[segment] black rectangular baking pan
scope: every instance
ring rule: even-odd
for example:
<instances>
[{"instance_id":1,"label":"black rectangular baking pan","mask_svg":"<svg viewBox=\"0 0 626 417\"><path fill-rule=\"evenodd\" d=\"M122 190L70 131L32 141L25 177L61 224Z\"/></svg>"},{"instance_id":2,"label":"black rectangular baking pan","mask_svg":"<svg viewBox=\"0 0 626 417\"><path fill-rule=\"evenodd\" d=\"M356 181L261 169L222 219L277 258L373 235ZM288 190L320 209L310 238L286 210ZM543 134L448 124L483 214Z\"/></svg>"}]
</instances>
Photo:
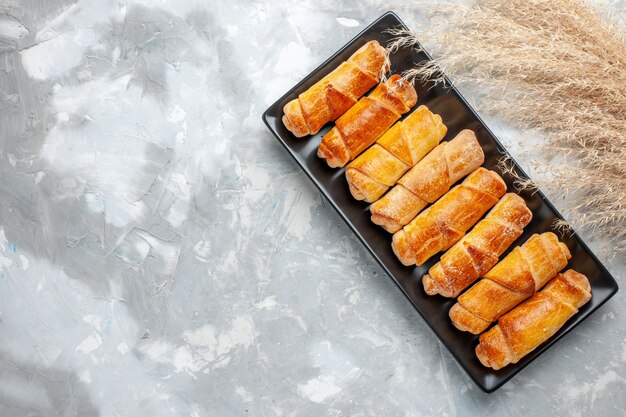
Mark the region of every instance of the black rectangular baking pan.
<instances>
[{"instance_id":1,"label":"black rectangular baking pan","mask_svg":"<svg viewBox=\"0 0 626 417\"><path fill-rule=\"evenodd\" d=\"M512 364L498 371L482 366L476 357L474 349L478 342L478 336L457 330L450 322L448 312L455 300L425 294L420 279L439 258L439 254L420 267L404 267L394 255L391 248L391 235L370 221L369 204L355 200L349 192L343 169L333 169L315 155L322 137L333 125L328 123L317 135L298 139L282 125L283 106L330 72L365 43L376 39L385 47L393 37L387 30L407 26L392 12L387 12L374 22L267 109L263 115L264 122L349 226L386 272L394 281L461 366L482 390L489 393L495 391L596 310L618 291L617 282L576 234L561 236L571 251L572 258L567 268L573 268L589 277L592 289L592 299L555 335L516 364ZM462 129L470 129L475 132L485 154L484 167L503 174L496 165L503 155L508 155L505 149L456 89L427 83L415 86L418 93L418 102L414 109L421 104L427 105L433 112L441 115L448 129L445 140L453 139ZM520 192L533 214L533 220L526 228L524 233L508 250L526 241L532 234L551 230L554 220L563 218L542 193ZM392 73L401 73L418 62L431 59L429 55L409 48L399 50L390 57ZM516 191L511 176L503 175L509 191ZM513 160L514 168L521 177L528 177Z\"/></svg>"}]
</instances>

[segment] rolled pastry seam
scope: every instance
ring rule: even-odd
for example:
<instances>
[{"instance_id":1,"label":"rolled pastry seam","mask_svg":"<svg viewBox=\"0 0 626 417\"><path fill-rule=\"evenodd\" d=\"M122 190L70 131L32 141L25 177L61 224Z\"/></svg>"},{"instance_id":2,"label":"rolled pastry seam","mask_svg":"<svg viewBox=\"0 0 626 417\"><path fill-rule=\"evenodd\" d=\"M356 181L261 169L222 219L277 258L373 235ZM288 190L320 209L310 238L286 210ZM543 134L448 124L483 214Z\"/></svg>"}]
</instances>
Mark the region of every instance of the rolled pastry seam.
<instances>
[{"instance_id":1,"label":"rolled pastry seam","mask_svg":"<svg viewBox=\"0 0 626 417\"><path fill-rule=\"evenodd\" d=\"M402 121L398 122L392 127L371 147L349 164L346 169L346 176L350 190L355 199L370 202L376 201L383 194L410 168L417 163L441 141L447 132L447 128L442 122L441 116L432 113L426 106L422 105Z\"/></svg>"},{"instance_id":2,"label":"rolled pastry seam","mask_svg":"<svg viewBox=\"0 0 626 417\"><path fill-rule=\"evenodd\" d=\"M342 63L334 70L301 94L295 99L286 104L283 109L284 114L282 120L287 129L291 131L297 138L317 133L326 123L335 120L349 109L362 96L380 81L382 74L388 70L385 63L387 55L385 49L376 41L370 41L364 45L347 60Z\"/></svg>"},{"instance_id":3,"label":"rolled pastry seam","mask_svg":"<svg viewBox=\"0 0 626 417\"><path fill-rule=\"evenodd\" d=\"M371 219L374 223L381 226L390 233L395 233L417 216L428 204L434 202L448 191L452 185L462 178L480 167L484 161L484 153L473 131L469 130L463 130L451 141L441 143L406 173L388 193L373 204L370 208L372 214Z\"/></svg>"},{"instance_id":4,"label":"rolled pastry seam","mask_svg":"<svg viewBox=\"0 0 626 417\"><path fill-rule=\"evenodd\" d=\"M460 330L478 334L482 332L493 322L527 298L531 296L566 266L571 255L566 245L560 241L552 231L541 234L534 234L521 246L515 248L502 260L485 274L483 278L460 296L449 312L453 324Z\"/></svg>"},{"instance_id":5,"label":"rolled pastry seam","mask_svg":"<svg viewBox=\"0 0 626 417\"><path fill-rule=\"evenodd\" d=\"M466 231L472 227L490 208L494 206L506 191L506 185L500 176L496 173L483 168L478 168L463 181L460 185L456 186L402 229L393 235L392 248L399 260L405 265L421 265L438 252L446 250L463 237Z\"/></svg>"},{"instance_id":6,"label":"rolled pastry seam","mask_svg":"<svg viewBox=\"0 0 626 417\"><path fill-rule=\"evenodd\" d=\"M432 295L439 294L445 297L456 297L474 281L488 271L497 263L500 256L523 232L524 227L532 220L532 214L521 197L512 193L507 193L475 227L441 257L439 262L435 264L423 278L422 283L427 294Z\"/></svg>"},{"instance_id":7,"label":"rolled pastry seam","mask_svg":"<svg viewBox=\"0 0 626 417\"><path fill-rule=\"evenodd\" d=\"M336 121L335 126L323 137L318 149L318 157L325 159L330 167L341 167L356 157L374 142L417 102L417 95L413 86L395 73L384 83L379 84L370 95L362 98Z\"/></svg>"},{"instance_id":8,"label":"rolled pastry seam","mask_svg":"<svg viewBox=\"0 0 626 417\"><path fill-rule=\"evenodd\" d=\"M591 287L586 276L570 269L549 282L544 289L500 318L497 325L480 336L476 352L477 357L484 366L498 370L512 363L516 363L551 337L591 299Z\"/></svg>"}]
</instances>

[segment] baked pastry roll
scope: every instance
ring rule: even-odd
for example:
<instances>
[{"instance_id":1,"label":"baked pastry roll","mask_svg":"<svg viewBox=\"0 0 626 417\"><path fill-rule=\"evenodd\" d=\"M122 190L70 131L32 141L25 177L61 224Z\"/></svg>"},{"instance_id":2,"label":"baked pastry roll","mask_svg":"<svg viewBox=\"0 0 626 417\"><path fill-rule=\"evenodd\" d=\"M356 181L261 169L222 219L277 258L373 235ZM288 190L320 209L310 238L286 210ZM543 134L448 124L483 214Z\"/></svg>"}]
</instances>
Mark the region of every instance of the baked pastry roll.
<instances>
[{"instance_id":1,"label":"baked pastry roll","mask_svg":"<svg viewBox=\"0 0 626 417\"><path fill-rule=\"evenodd\" d=\"M384 83L379 84L368 96L362 98L336 121L335 125L322 139L317 155L321 158L325 159L330 167L341 167L356 157L373 143L405 113L409 111L415 104L417 100L417 94L413 86L395 73Z\"/></svg>"},{"instance_id":2,"label":"baked pastry roll","mask_svg":"<svg viewBox=\"0 0 626 417\"><path fill-rule=\"evenodd\" d=\"M346 169L346 176L350 191L355 199L370 202L374 202L392 186L406 171L417 163L441 141L447 132L447 128L442 122L441 116L432 113L426 106L422 105L402 121L398 122L385 133L376 143L348 165Z\"/></svg>"},{"instance_id":3,"label":"baked pastry roll","mask_svg":"<svg viewBox=\"0 0 626 417\"><path fill-rule=\"evenodd\" d=\"M401 262L405 265L421 265L438 252L446 250L463 237L466 231L472 227L502 196L506 190L506 185L500 176L495 172L482 168L478 168L463 181L460 185L456 186L402 229L393 235L392 244L393 251Z\"/></svg>"},{"instance_id":4,"label":"baked pastry roll","mask_svg":"<svg viewBox=\"0 0 626 417\"><path fill-rule=\"evenodd\" d=\"M386 59L386 50L376 41L370 41L364 45L338 67L296 98L285 105L283 109L284 114L282 120L287 129L297 137L315 134L327 123L335 120L356 103L358 99L379 82L383 73L387 71L388 67L384 68Z\"/></svg>"},{"instance_id":5,"label":"baked pastry roll","mask_svg":"<svg viewBox=\"0 0 626 417\"><path fill-rule=\"evenodd\" d=\"M422 279L423 286L427 294L432 295L439 294L445 297L456 297L474 281L492 268L498 261L500 255L522 234L524 228L532 218L532 214L521 197L512 193L507 193L493 208L484 219L479 222L473 229L443 255Z\"/></svg>"},{"instance_id":6,"label":"baked pastry roll","mask_svg":"<svg viewBox=\"0 0 626 417\"><path fill-rule=\"evenodd\" d=\"M441 143L405 174L389 192L373 204L370 208L372 214L371 219L374 223L381 226L390 233L395 233L412 220L427 204L432 203L448 191L453 184L482 165L484 161L484 153L473 131L469 130L463 130L451 141Z\"/></svg>"},{"instance_id":7,"label":"baked pastry roll","mask_svg":"<svg viewBox=\"0 0 626 417\"><path fill-rule=\"evenodd\" d=\"M559 241L557 236L551 232L533 235L521 246L514 249L501 261L485 274L483 278L460 296L449 312L452 323L460 330L478 334L485 330L490 324L524 300L531 296L567 265L568 261L571 257L569 250L565 244Z\"/></svg>"},{"instance_id":8,"label":"baked pastry roll","mask_svg":"<svg viewBox=\"0 0 626 417\"><path fill-rule=\"evenodd\" d=\"M498 370L511 363L516 363L556 333L579 309L591 299L591 288L587 277L573 270L569 270L559 275L546 285L544 289L500 318L497 325L480 336L476 352L477 357L484 366Z\"/></svg>"}]
</instances>

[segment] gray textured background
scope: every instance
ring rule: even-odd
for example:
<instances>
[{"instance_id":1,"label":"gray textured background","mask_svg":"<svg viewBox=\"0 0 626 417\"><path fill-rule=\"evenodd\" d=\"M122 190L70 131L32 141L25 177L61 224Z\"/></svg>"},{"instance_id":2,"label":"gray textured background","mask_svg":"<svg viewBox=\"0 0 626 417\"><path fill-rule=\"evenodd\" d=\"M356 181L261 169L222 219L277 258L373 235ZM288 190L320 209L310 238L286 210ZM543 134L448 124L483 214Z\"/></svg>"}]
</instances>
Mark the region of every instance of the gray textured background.
<instances>
[{"instance_id":1,"label":"gray textured background","mask_svg":"<svg viewBox=\"0 0 626 417\"><path fill-rule=\"evenodd\" d=\"M626 323L623 291L496 394L484 395L470 381L416 313L261 123L260 113L300 79L390 6L382 2L284 1L207 1L3 0L0 12L0 417L11 416L405 416L533 415L626 416ZM491 127L515 150L514 132L500 121L486 117ZM624 283L624 260L612 258L607 265L619 282ZM598 251L602 244L584 235Z\"/></svg>"}]
</instances>

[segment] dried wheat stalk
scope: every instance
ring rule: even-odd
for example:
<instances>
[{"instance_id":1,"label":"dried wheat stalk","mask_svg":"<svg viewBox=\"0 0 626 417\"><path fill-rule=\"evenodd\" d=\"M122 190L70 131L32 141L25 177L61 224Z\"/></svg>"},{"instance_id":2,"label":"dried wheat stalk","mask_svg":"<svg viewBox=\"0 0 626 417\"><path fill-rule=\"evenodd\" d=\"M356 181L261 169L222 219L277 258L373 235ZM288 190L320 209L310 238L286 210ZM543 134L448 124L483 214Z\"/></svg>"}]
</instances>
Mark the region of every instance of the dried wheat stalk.
<instances>
[{"instance_id":1,"label":"dried wheat stalk","mask_svg":"<svg viewBox=\"0 0 626 417\"><path fill-rule=\"evenodd\" d=\"M599 235L613 240L614 254L623 255L626 251L626 38L623 26L581 0L477 0L474 5L466 6L451 4L437 9L430 15L434 26L429 31L417 33L401 30L395 31L397 38L389 47L390 51L420 42L428 44L435 58L432 62L420 63L403 75L409 79L434 80L444 83L443 72L456 83L479 86L485 93L480 107L527 129L540 129L546 139L538 153L547 157L540 166L550 179L539 179L535 184L552 196L565 195L573 208L565 213L570 223L578 230L595 230ZM523 181L520 186L528 188L534 185Z\"/></svg>"}]
</instances>

